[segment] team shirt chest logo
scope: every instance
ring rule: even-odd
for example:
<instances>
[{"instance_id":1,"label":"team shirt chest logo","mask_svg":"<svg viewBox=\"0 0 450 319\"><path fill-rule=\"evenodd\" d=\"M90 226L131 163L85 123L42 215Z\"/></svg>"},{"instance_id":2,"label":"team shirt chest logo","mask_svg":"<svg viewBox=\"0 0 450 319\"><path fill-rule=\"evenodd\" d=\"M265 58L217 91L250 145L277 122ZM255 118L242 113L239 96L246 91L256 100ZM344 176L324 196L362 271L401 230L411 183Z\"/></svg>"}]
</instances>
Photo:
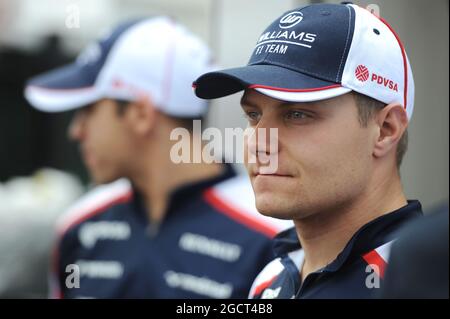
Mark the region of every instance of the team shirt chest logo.
<instances>
[{"instance_id":1,"label":"team shirt chest logo","mask_svg":"<svg viewBox=\"0 0 450 319\"><path fill-rule=\"evenodd\" d=\"M86 248L90 249L94 247L98 240L126 240L130 238L131 232L130 226L127 222L111 221L101 221L99 222L89 222L82 225L78 234L81 244Z\"/></svg>"},{"instance_id":2,"label":"team shirt chest logo","mask_svg":"<svg viewBox=\"0 0 450 319\"><path fill-rule=\"evenodd\" d=\"M238 260L241 255L242 251L241 246L231 243L229 243L215 239L209 238L205 236L188 232L183 234L180 238L179 242L179 246L182 250L203 255L222 260L228 262L234 262Z\"/></svg>"}]
</instances>

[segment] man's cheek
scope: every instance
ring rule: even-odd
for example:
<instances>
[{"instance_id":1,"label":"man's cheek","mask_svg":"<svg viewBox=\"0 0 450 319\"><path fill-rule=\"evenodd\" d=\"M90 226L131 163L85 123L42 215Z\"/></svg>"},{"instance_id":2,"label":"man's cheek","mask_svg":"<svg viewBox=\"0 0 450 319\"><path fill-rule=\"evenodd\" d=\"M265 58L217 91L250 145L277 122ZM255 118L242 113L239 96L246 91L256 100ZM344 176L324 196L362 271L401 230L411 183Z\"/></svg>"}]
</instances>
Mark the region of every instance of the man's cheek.
<instances>
[{"instance_id":1,"label":"man's cheek","mask_svg":"<svg viewBox=\"0 0 450 319\"><path fill-rule=\"evenodd\" d=\"M253 138L254 135L251 134L246 130L244 137L244 164L248 170L250 169L251 165L256 163L256 156L254 151L250 151L252 150L249 148L253 146L249 145L250 139Z\"/></svg>"}]
</instances>

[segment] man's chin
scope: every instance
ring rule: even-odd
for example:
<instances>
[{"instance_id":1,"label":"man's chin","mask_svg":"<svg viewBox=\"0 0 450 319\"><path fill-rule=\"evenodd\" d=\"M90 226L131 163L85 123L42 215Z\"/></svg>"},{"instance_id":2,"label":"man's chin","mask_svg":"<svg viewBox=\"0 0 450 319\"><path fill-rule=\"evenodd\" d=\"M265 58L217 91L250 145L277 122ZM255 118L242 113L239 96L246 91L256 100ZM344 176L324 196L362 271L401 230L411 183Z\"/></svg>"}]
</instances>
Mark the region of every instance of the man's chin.
<instances>
[{"instance_id":1,"label":"man's chin","mask_svg":"<svg viewBox=\"0 0 450 319\"><path fill-rule=\"evenodd\" d=\"M91 179L96 185L105 184L111 183L119 179L119 177L111 176L103 174L93 174L91 171L90 177L91 175Z\"/></svg>"},{"instance_id":2,"label":"man's chin","mask_svg":"<svg viewBox=\"0 0 450 319\"><path fill-rule=\"evenodd\" d=\"M274 198L274 196L266 196L264 195L260 196L256 195L256 207L259 213L266 216L281 219L286 219L288 220L293 219L292 211L288 207L284 207L284 206L279 199Z\"/></svg>"}]
</instances>

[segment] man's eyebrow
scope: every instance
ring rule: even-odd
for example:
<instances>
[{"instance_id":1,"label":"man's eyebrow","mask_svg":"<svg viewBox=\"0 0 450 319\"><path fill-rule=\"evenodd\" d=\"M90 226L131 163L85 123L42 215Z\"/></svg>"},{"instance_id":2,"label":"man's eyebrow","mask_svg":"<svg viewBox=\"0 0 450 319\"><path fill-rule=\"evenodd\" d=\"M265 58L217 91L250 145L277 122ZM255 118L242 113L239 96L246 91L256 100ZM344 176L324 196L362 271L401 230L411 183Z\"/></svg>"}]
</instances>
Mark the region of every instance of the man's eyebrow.
<instances>
[{"instance_id":1,"label":"man's eyebrow","mask_svg":"<svg viewBox=\"0 0 450 319\"><path fill-rule=\"evenodd\" d=\"M298 102L282 101L280 100L275 107L279 108L288 107L301 106L309 108L312 107L317 107L317 103L313 102ZM250 100L250 99L244 96L243 96L240 101L241 107L246 106L258 108L258 105Z\"/></svg>"},{"instance_id":2,"label":"man's eyebrow","mask_svg":"<svg viewBox=\"0 0 450 319\"><path fill-rule=\"evenodd\" d=\"M240 104L242 107L245 106L257 107L256 103L254 103L249 99L247 97L243 96L240 101Z\"/></svg>"}]
</instances>

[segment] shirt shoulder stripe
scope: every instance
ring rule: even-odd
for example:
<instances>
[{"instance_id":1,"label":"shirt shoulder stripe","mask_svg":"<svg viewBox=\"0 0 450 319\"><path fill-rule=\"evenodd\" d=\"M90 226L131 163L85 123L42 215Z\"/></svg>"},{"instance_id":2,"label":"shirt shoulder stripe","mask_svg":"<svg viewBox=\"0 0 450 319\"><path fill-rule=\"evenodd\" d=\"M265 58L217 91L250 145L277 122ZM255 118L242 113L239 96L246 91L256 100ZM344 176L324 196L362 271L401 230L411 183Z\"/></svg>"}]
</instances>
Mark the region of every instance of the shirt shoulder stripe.
<instances>
[{"instance_id":1,"label":"shirt shoulder stripe","mask_svg":"<svg viewBox=\"0 0 450 319\"><path fill-rule=\"evenodd\" d=\"M270 279L262 283L255 287L254 291L252 291L251 296L251 298L254 298L261 295L263 291L271 285L275 280L278 276L276 275Z\"/></svg>"},{"instance_id":2,"label":"shirt shoulder stripe","mask_svg":"<svg viewBox=\"0 0 450 319\"><path fill-rule=\"evenodd\" d=\"M285 220L277 219L265 216L261 214L256 210L254 194L248 177L243 175L239 175L216 185L208 189L204 193L205 200L222 213L242 224L269 237L273 237L278 233L293 226L293 222Z\"/></svg>"},{"instance_id":3,"label":"shirt shoulder stripe","mask_svg":"<svg viewBox=\"0 0 450 319\"><path fill-rule=\"evenodd\" d=\"M131 185L127 179L121 179L112 183L98 186L83 196L68 209L57 222L56 230L60 236L67 232L69 229L92 217L105 211L111 206L129 201L132 197L132 190Z\"/></svg>"},{"instance_id":4,"label":"shirt shoulder stripe","mask_svg":"<svg viewBox=\"0 0 450 319\"><path fill-rule=\"evenodd\" d=\"M391 241L363 255L362 257L366 262L377 274L380 278L384 278L384 274L387 266L391 246L394 241Z\"/></svg>"},{"instance_id":5,"label":"shirt shoulder stripe","mask_svg":"<svg viewBox=\"0 0 450 319\"><path fill-rule=\"evenodd\" d=\"M53 247L50 269L49 280L49 297L60 299L64 298L64 294L59 281L60 242L64 234L71 228L92 217L105 211L110 207L116 204L126 202L132 197L132 191L131 184L126 179L121 179L112 183L98 186L83 196L70 207L62 216L58 221L56 227L57 237Z\"/></svg>"},{"instance_id":6,"label":"shirt shoulder stripe","mask_svg":"<svg viewBox=\"0 0 450 319\"><path fill-rule=\"evenodd\" d=\"M249 299L257 298L266 288L268 288L283 270L284 268L280 258L276 258L265 266L265 267L258 275L255 279L250 290L249 295Z\"/></svg>"},{"instance_id":7,"label":"shirt shoulder stripe","mask_svg":"<svg viewBox=\"0 0 450 319\"><path fill-rule=\"evenodd\" d=\"M391 249L392 245L395 241L396 240L393 240L375 249L377 252L383 259L386 263L388 263Z\"/></svg>"}]
</instances>

